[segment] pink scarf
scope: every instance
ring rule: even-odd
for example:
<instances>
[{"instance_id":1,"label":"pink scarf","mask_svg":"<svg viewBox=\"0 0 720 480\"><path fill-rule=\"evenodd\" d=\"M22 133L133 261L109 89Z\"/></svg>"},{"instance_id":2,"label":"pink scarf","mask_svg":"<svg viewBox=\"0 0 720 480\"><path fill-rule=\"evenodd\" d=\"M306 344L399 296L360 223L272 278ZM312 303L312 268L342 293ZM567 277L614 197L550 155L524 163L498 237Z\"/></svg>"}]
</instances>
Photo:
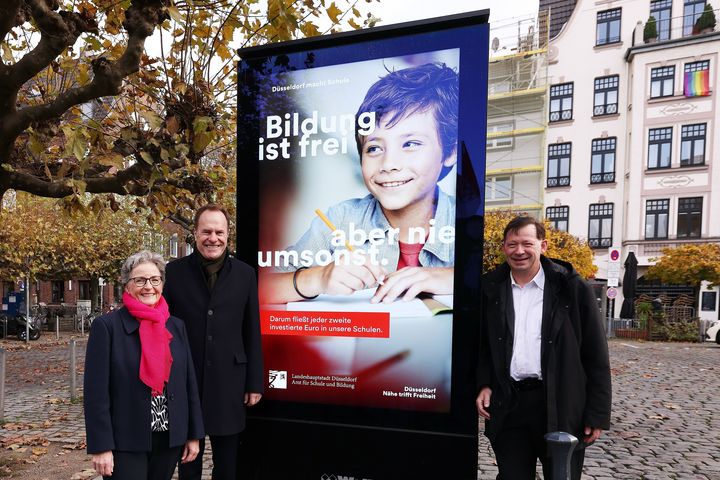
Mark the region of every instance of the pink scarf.
<instances>
[{"instance_id":1,"label":"pink scarf","mask_svg":"<svg viewBox=\"0 0 720 480\"><path fill-rule=\"evenodd\" d=\"M139 332L141 348L140 370L139 375L140 380L151 388L152 396L162 395L165 383L169 380L172 359L170 348L170 342L172 335L164 328L169 317L169 309L164 297L160 296L160 300L154 307L150 307L135 299L126 292L123 292L123 304L140 323Z\"/></svg>"}]
</instances>

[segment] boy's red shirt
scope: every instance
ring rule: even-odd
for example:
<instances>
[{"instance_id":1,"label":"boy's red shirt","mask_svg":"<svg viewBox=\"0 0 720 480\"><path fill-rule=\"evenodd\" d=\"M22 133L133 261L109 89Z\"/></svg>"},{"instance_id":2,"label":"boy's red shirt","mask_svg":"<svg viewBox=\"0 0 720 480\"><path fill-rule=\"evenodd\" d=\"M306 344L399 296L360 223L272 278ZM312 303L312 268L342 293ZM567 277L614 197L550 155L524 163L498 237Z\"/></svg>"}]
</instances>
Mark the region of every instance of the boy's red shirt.
<instances>
[{"instance_id":1,"label":"boy's red shirt","mask_svg":"<svg viewBox=\"0 0 720 480\"><path fill-rule=\"evenodd\" d=\"M397 271L405 267L420 267L419 255L425 243L410 244L408 243L398 242L399 244L400 254L397 267Z\"/></svg>"}]
</instances>

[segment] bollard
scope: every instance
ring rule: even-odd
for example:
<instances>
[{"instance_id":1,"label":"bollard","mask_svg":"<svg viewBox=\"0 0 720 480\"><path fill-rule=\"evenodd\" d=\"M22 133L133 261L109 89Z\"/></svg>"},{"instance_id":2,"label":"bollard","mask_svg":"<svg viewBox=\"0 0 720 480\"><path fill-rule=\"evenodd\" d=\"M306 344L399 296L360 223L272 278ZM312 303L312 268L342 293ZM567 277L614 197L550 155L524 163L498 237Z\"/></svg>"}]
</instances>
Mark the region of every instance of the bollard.
<instances>
[{"instance_id":1,"label":"bollard","mask_svg":"<svg viewBox=\"0 0 720 480\"><path fill-rule=\"evenodd\" d=\"M5 393L5 385L6 363L6 351L0 347L0 423L4 421L4 415Z\"/></svg>"},{"instance_id":2,"label":"bollard","mask_svg":"<svg viewBox=\"0 0 720 480\"><path fill-rule=\"evenodd\" d=\"M59 333L59 315L56 315L56 338L58 341L60 336Z\"/></svg>"},{"instance_id":3,"label":"bollard","mask_svg":"<svg viewBox=\"0 0 720 480\"><path fill-rule=\"evenodd\" d=\"M73 337L70 342L70 399L72 403L77 399L76 390L76 341Z\"/></svg>"},{"instance_id":4,"label":"bollard","mask_svg":"<svg viewBox=\"0 0 720 480\"><path fill-rule=\"evenodd\" d=\"M549 454L552 459L552 480L570 480L570 465L572 453L579 440L572 435L564 432L549 432L544 437L548 445Z\"/></svg>"}]
</instances>

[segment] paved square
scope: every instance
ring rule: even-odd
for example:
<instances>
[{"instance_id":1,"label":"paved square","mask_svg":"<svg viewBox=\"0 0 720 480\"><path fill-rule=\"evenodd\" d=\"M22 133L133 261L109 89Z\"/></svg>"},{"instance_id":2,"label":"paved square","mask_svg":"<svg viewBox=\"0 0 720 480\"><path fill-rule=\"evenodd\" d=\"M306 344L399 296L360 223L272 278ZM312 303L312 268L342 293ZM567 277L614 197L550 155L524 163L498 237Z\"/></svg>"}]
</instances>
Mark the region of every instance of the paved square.
<instances>
[{"instance_id":1,"label":"paved square","mask_svg":"<svg viewBox=\"0 0 720 480\"><path fill-rule=\"evenodd\" d=\"M584 478L599 480L637 479L720 480L720 346L713 343L697 344L635 342L619 340L610 340L610 349L613 380L613 402L612 429L587 451ZM43 436L54 442L78 444L84 441L84 429L81 404L69 402L69 350L66 337L65 342L34 343L32 349L25 349L16 341L1 341L6 349L6 371L5 425L0 430L0 440L21 435ZM479 439L479 460L478 479L494 479L497 472L490 447L482 434ZM81 394L85 341L80 338L77 345L79 394ZM206 466L203 479L210 479L210 455L206 455Z\"/></svg>"}]
</instances>

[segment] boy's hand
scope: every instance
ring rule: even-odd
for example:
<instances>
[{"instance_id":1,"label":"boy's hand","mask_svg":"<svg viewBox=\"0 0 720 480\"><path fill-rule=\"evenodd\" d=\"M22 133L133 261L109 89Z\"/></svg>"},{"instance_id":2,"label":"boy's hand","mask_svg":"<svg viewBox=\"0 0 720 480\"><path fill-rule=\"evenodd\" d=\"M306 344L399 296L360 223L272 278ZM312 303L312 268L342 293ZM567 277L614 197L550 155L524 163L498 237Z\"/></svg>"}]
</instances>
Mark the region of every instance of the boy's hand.
<instances>
[{"instance_id":1,"label":"boy's hand","mask_svg":"<svg viewBox=\"0 0 720 480\"><path fill-rule=\"evenodd\" d=\"M406 267L387 276L384 280L384 284L379 287L371 300L372 303L390 303L401 296L406 301L412 300L422 292L434 294L452 294L454 282L454 267L439 267L435 268L417 267Z\"/></svg>"},{"instance_id":2,"label":"boy's hand","mask_svg":"<svg viewBox=\"0 0 720 480\"><path fill-rule=\"evenodd\" d=\"M333 295L349 295L356 291L372 287L381 282L386 273L384 269L380 266L367 263L363 265L336 265L334 262L322 267L321 282L321 292Z\"/></svg>"}]
</instances>

